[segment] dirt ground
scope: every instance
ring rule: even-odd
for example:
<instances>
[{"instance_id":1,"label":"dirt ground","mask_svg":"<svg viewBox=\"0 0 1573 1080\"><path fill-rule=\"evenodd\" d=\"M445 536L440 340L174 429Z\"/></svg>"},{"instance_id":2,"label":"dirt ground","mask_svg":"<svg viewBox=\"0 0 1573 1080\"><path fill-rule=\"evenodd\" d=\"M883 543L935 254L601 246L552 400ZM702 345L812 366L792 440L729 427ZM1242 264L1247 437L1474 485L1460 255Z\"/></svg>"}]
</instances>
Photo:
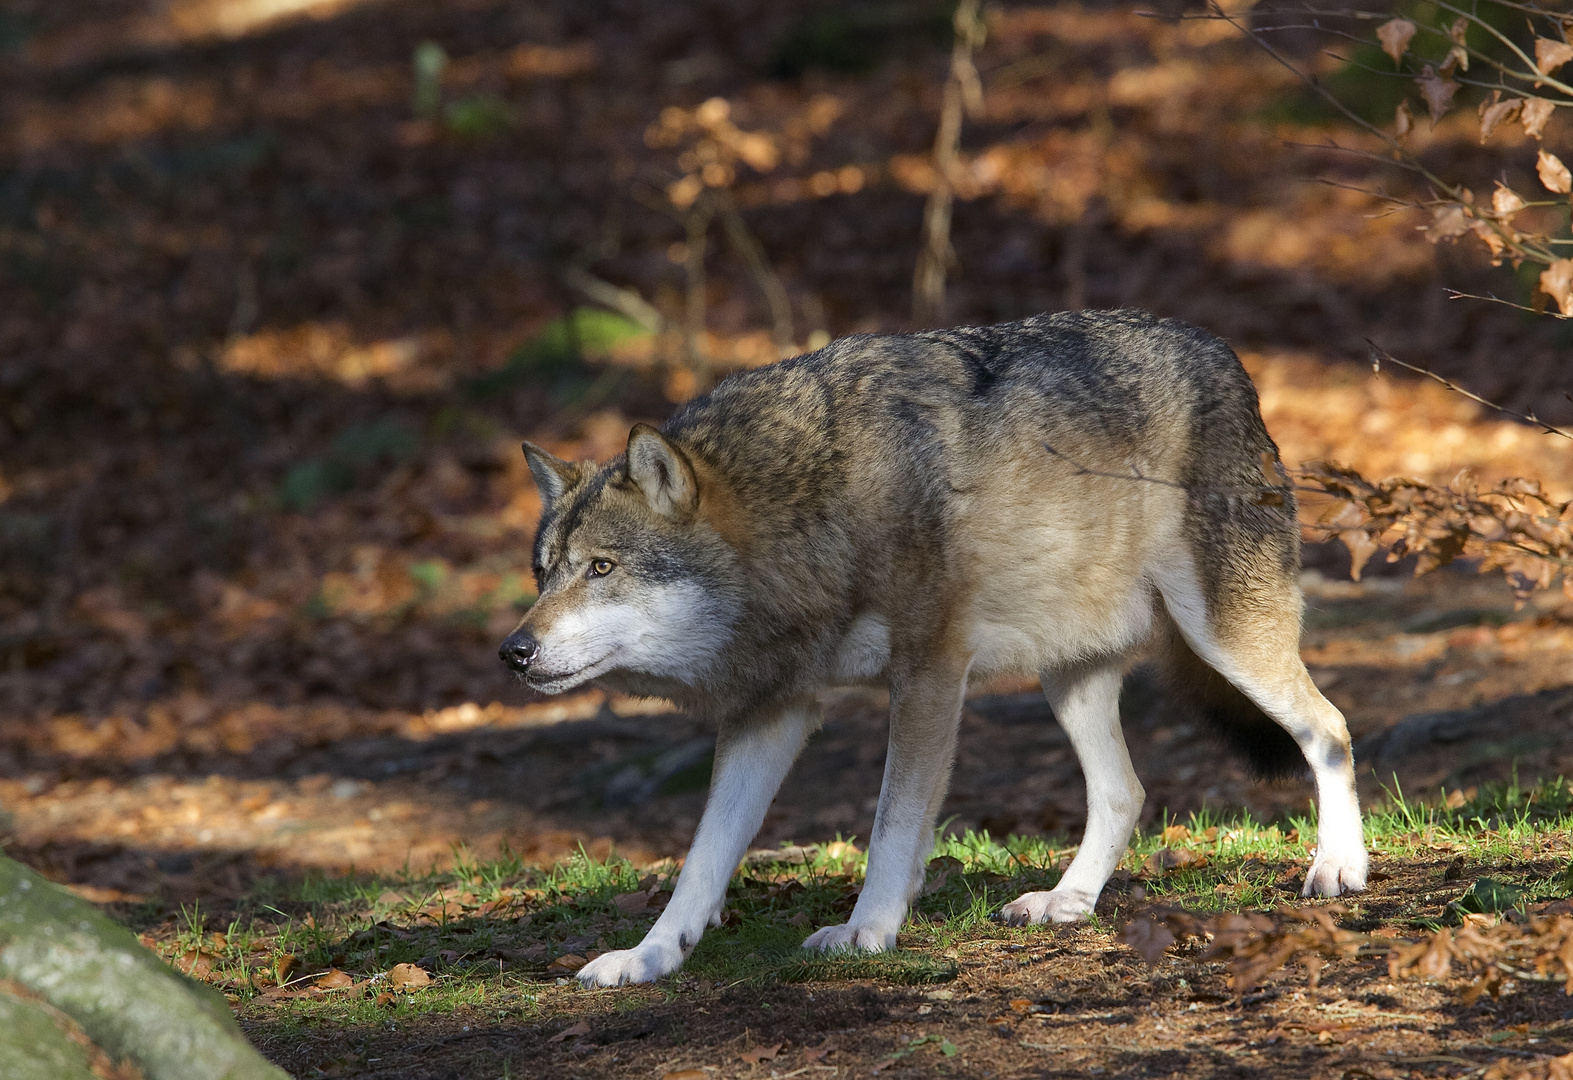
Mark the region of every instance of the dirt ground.
<instances>
[{"instance_id":1,"label":"dirt ground","mask_svg":"<svg viewBox=\"0 0 1573 1080\"><path fill-rule=\"evenodd\" d=\"M223 908L265 878L447 864L456 845L548 863L579 849L644 861L682 853L702 804L711 733L657 706L588 694L534 701L496 663L495 648L530 598L528 544L539 504L516 446L526 436L568 456L616 454L632 420L660 420L692 390L670 333L603 357L521 368L508 360L585 298L565 282L575 266L638 293L680 323L687 236L662 195L676 162L646 137L662 110L725 97L740 128L798 134L775 170L740 175L733 195L789 295L795 340L904 327L949 32L926 6L450 2L338 0L271 23L237 0L21 0L0 17L0 830L9 852L96 900L168 910L197 899ZM1553 422L1573 423L1567 324L1445 295L1442 286L1525 299L1525 280L1462 243L1435 246L1372 197L1316 181L1402 186L1375 161L1311 147L1359 138L1306 108L1294 79L1220 25L1144 16L1118 4L998 5L979 61L988 109L966 127L949 319L976 323L1077 306L1137 305L1206 325L1240 350L1286 462L1336 457L1373 474L1536 476L1563 499L1573 495L1573 448L1422 381L1369 371L1365 338ZM539 1075L832 1075L885 1063L878 1075L1453 1075L1505 1054L1568 1052L1566 999L1536 992L1458 1010L1434 990L1395 989L1375 965L1332 971L1315 991L1287 976L1241 1004L1219 989L1222 974L1145 970L1091 929L976 944L947 986L697 986L596 996L589 1035L548 1044L542 1025L464 1030L462 1017L348 1033L253 1021L253 1037L299 1075ZM1553 593L1518 611L1503 583L1462 568L1412 581L1401 564L1349 583L1341 547L1308 546L1306 663L1351 724L1366 798L1388 783L1426 794L1573 773L1573 605ZM952 826L1075 837L1086 812L1073 755L1032 686L983 687L969 702L946 817ZM1303 814L1306 785L1256 785L1138 674L1125 695L1129 743L1148 793L1144 825L1206 807ZM883 757L883 702L841 697L777 800L758 844L868 835ZM744 267L717 232L709 241L706 350L719 371L770 359L769 317ZM1535 144L1515 135L1476 145L1472 107L1412 136L1429 164L1487 191L1494 176L1532 187ZM412 54L429 40L449 56L437 113L416 114ZM1395 869L1369 903L1429 888L1442 857ZM780 1056L747 1065L737 1055L781 1041ZM1570 130L1559 112L1545 144L1564 147Z\"/></svg>"}]
</instances>

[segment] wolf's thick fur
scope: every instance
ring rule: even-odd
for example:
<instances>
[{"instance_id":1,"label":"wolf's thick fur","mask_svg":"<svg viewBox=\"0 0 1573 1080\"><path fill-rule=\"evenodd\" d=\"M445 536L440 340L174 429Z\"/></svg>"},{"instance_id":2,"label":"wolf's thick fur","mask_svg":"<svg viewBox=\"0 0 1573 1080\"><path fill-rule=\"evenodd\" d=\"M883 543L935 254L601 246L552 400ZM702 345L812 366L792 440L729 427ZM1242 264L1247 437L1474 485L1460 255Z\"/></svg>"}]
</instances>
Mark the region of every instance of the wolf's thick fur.
<instances>
[{"instance_id":1,"label":"wolf's thick fur","mask_svg":"<svg viewBox=\"0 0 1573 1080\"><path fill-rule=\"evenodd\" d=\"M1145 797L1124 745L1116 703L1129 660L1154 641L1215 721L1259 726L1247 741L1260 745L1265 716L1291 737L1315 776L1321 833L1304 892L1328 896L1365 887L1366 860L1345 720L1314 687L1298 655L1301 608L1294 503L1246 373L1223 341L1182 323L1121 311L1051 315L999 326L840 340L815 353L733 376L679 411L661 430L636 426L625 455L603 466L569 464L525 445L545 503L534 551L541 595L501 654L535 688L554 693L588 683L675 700L715 719L719 729L711 797L671 902L638 948L605 954L579 972L587 986L652 980L676 969L720 910L726 885L818 715L817 698L828 686L872 683L891 690L890 737L865 886L847 923L814 932L807 948L890 949L921 879L951 762L968 679L1035 671L1086 772L1090 818L1079 852L1055 890L1025 894L1002 909L1009 922L1071 921L1087 915L1125 848Z\"/></svg>"}]
</instances>

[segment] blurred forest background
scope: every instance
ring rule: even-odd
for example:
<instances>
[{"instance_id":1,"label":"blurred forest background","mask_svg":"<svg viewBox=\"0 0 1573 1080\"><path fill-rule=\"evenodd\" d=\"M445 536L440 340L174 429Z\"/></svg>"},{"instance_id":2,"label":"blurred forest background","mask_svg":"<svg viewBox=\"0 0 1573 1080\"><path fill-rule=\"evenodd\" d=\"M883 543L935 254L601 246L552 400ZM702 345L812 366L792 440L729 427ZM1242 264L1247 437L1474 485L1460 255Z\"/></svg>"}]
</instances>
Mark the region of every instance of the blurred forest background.
<instances>
[{"instance_id":1,"label":"blurred forest background","mask_svg":"<svg viewBox=\"0 0 1573 1080\"><path fill-rule=\"evenodd\" d=\"M1535 476L1555 499L1573 496L1572 445L1368 358L1367 339L1518 411L1573 424L1573 324L1484 300L1450 299L1446 287L1544 308L1536 264L1493 266L1477 239L1375 195L1427 202L1427 184L1229 20L1187 18L1183 3L995 3L982 11L971 82L955 81L949 3L577 0L11 0L0 15L0 822L11 852L98 899L237 893L262 873L442 862L456 842L548 861L582 845L646 856L680 853L699 808L709 759L705 733L649 704L585 694L534 702L497 663L494 649L532 599L528 546L539 504L517 445L526 436L567 457L615 455L634 420L658 420L719 376L855 332L915 328L913 276L923 250L939 251L947 286L924 322L991 322L1068 308L1134 305L1195 322L1231 340L1257 381L1269 426L1291 464L1332 457L1375 477ZM1552 592L1517 610L1501 581L1465 575L1349 584L1342 547L1308 548L1312 668L1382 767L1436 788L1507 772L1573 770L1573 607ZM1006 691L974 703L948 814L961 825L1074 834L1083 795L1067 746ZM855 694L839 705L766 826L765 841L867 834L883 746L880 701ZM1466 85L1453 110L1428 124L1418 103L1406 150L1433 172L1479 192L1543 190L1536 153L1570 145L1567 111L1481 139L1477 88ZM1270 1L1229 12L1385 131L1413 86L1371 41L1330 56L1294 9ZM1148 816L1228 803L1272 813L1307 793L1264 792L1210 761L1137 683L1129 706L1169 768L1152 782ZM1379 741L1409 717L1470 708L1485 750L1425 757L1428 738ZM935 188L954 191L950 257L923 230ZM949 173L936 169L935 139L948 92L961 132ZM1539 212L1565 232L1566 204Z\"/></svg>"}]
</instances>

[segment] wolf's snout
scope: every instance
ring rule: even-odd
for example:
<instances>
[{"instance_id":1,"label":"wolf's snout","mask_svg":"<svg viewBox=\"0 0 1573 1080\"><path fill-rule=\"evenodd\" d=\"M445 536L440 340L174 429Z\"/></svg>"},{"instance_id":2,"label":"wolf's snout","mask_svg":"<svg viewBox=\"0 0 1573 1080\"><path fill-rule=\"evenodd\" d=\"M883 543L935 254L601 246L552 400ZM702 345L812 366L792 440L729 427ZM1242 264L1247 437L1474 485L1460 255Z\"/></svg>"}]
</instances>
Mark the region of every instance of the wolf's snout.
<instances>
[{"instance_id":1,"label":"wolf's snout","mask_svg":"<svg viewBox=\"0 0 1573 1080\"><path fill-rule=\"evenodd\" d=\"M531 633L525 630L519 630L509 636L500 646L499 655L502 661L513 670L523 673L538 656L540 647L538 642Z\"/></svg>"}]
</instances>

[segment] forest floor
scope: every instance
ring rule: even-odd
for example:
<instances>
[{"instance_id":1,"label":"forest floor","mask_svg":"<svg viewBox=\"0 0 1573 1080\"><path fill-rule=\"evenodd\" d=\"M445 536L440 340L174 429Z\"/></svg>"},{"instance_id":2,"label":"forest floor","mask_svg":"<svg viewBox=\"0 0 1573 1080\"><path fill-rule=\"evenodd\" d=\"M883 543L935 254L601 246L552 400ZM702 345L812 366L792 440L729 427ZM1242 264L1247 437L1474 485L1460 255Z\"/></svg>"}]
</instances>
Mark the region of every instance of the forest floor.
<instances>
[{"instance_id":1,"label":"forest floor","mask_svg":"<svg viewBox=\"0 0 1573 1080\"><path fill-rule=\"evenodd\" d=\"M1330 968L1316 989L1284 982L1270 1003L1239 1003L1185 956L1145 972L1111 938L1129 881L1098 926L1009 932L958 906L930 931L913 921L913 968L825 969L799 983L720 959L664 988L580 995L536 962L636 930L611 917L612 875L682 855L702 803L712 733L664 708L591 692L535 701L499 667L494 650L532 598L528 546L539 504L517 446L527 436L568 457L611 457L635 420L659 421L696 388L681 338L584 313L575 268L636 292L680 326L689 238L664 192L682 164L646 136L663 111L723 96L738 127L775 138L782 158L769 172L740 171L731 194L787 292L797 346L852 332L904 329L949 34L943 5L511 3L342 0L272 24L246 21L268 5L199 0L22 1L0 19L0 825L7 852L80 890L182 957L238 918L276 956L356 963L361 981L392 955L345 944L372 925L444 979L463 947L398 938L422 920L409 891L444 882L467 925L504 929L471 878L528 892L551 865L579 866L568 893L588 906L510 931L480 983L345 1006L227 985L258 1044L299 1075L729 1075L1071 1073L1443 1076L1567 1050L1565 1000L1536 985L1464 1008L1445 986L1391 990L1369 961ZM1360 148L1269 58L1221 24L1144 16L1125 6L1003 4L979 59L987 112L966 126L949 319L980 323L1070 307L1136 305L1199 323L1232 341L1257 383L1267 423L1289 464L1332 457L1372 474L1534 476L1562 499L1573 495L1571 447L1427 382L1369 369L1365 339L1553 422L1572 423L1567 324L1445 294L1443 286L1527 301L1526 279L1469 247L1426 243L1418 219L1335 183L1410 190L1378 161L1316 147L1332 138ZM1402 562L1350 583L1341 547L1308 545L1306 663L1351 724L1368 805L1390 790L1461 805L1573 773L1573 604L1551 592L1518 609L1502 581L1461 567L1415 580ZM1050 878L1084 821L1084 790L1068 745L1031 685L998 685L968 701L947 826L1037 844L1033 873ZM1264 787L1223 757L1138 672L1123 701L1149 836L1196 813L1292 827L1310 795L1303 783ZM1348 918L1395 928L1434 919L1479 876L1515 881L1546 902L1568 857L1566 826L1541 818L1536 838L1498 844L1489 813L1472 840L1399 841L1377 861L1386 878ZM867 838L884 755L884 702L854 693L836 700L755 841L762 847ZM705 351L717 372L771 360L771 315L719 228L709 237ZM1534 181L1535 143L1507 133L1480 147L1466 108L1411 137L1430 166L1487 191L1497 176L1526 191ZM1215 902L1266 904L1305 857L1302 847L1214 856L1215 869L1268 883ZM412 58L425 40L449 56L435 107L416 115ZM998 904L1020 874L969 864L967 880ZM758 883L739 882L744 913L789 913ZM752 951L771 969L794 922ZM476 985L507 1005L467 1017ZM1374 99L1388 91L1342 74L1341 89ZM543 1043L582 1018L588 1034ZM1546 145L1569 138L1559 113ZM781 1041L778 1057L738 1058Z\"/></svg>"}]
</instances>

